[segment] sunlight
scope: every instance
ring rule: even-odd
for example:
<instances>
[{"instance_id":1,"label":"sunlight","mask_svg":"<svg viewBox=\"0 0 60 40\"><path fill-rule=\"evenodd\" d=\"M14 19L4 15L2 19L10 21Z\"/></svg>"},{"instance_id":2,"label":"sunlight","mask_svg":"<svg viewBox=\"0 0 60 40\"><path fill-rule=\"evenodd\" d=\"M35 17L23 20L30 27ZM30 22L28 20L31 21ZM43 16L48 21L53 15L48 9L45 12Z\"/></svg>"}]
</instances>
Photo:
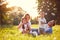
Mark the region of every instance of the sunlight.
<instances>
[{"instance_id":1,"label":"sunlight","mask_svg":"<svg viewBox=\"0 0 60 40\"><path fill-rule=\"evenodd\" d=\"M12 0L14 1L10 0L6 0L8 3L7 7L17 6L22 8L24 10L31 15L32 18L34 18L39 15L38 14L37 8L38 4L37 3L36 4L37 0Z\"/></svg>"}]
</instances>

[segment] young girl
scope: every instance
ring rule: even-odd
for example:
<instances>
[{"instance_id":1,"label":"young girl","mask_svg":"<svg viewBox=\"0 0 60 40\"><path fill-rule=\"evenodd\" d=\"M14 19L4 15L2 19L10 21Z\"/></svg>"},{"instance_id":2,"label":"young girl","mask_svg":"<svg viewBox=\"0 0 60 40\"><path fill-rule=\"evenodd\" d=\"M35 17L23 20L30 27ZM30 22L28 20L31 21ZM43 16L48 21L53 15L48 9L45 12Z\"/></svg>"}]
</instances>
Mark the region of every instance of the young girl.
<instances>
[{"instance_id":1,"label":"young girl","mask_svg":"<svg viewBox=\"0 0 60 40\"><path fill-rule=\"evenodd\" d=\"M29 29L29 27L27 23L26 18L22 18L22 23L21 21L18 27L20 30L21 28L22 33L28 33Z\"/></svg>"}]
</instances>

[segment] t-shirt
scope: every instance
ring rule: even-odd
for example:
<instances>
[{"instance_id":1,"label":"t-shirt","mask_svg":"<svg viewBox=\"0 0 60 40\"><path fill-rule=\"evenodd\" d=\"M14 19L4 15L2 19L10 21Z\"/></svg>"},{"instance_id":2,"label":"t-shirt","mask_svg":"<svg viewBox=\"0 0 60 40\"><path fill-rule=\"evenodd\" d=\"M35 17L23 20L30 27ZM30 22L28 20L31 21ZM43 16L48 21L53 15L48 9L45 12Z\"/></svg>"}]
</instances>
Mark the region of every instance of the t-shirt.
<instances>
[{"instance_id":1,"label":"t-shirt","mask_svg":"<svg viewBox=\"0 0 60 40\"><path fill-rule=\"evenodd\" d=\"M31 26L31 22L29 20L28 23L27 23L30 28Z\"/></svg>"},{"instance_id":2,"label":"t-shirt","mask_svg":"<svg viewBox=\"0 0 60 40\"><path fill-rule=\"evenodd\" d=\"M21 31L25 30L25 32L27 28L27 24L23 24L20 29Z\"/></svg>"},{"instance_id":3,"label":"t-shirt","mask_svg":"<svg viewBox=\"0 0 60 40\"><path fill-rule=\"evenodd\" d=\"M46 19L44 18L38 18L39 26L41 28L45 27L43 26L45 25L40 22L46 23Z\"/></svg>"}]
</instances>

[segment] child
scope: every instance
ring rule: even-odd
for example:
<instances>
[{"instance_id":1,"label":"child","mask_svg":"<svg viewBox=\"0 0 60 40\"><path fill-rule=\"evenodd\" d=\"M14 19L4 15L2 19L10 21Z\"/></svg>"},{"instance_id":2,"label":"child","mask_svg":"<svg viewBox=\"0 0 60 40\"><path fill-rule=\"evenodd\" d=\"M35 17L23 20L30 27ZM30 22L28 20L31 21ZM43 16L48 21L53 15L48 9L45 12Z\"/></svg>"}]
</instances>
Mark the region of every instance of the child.
<instances>
[{"instance_id":1,"label":"child","mask_svg":"<svg viewBox=\"0 0 60 40\"><path fill-rule=\"evenodd\" d=\"M42 30L42 33L44 34L47 33L51 34L49 33L52 33L52 27L55 26L55 22L56 21L52 20L47 23L49 24L44 24L44 28L45 26L44 30L43 30L40 29L40 34Z\"/></svg>"},{"instance_id":2,"label":"child","mask_svg":"<svg viewBox=\"0 0 60 40\"><path fill-rule=\"evenodd\" d=\"M43 12L41 12L39 17L38 18L39 25L39 29L31 29L31 35L34 31L37 32L38 36L40 34L40 32L39 34L40 30L44 30L44 25L46 22L46 20L44 16L45 16L45 13Z\"/></svg>"},{"instance_id":3,"label":"child","mask_svg":"<svg viewBox=\"0 0 60 40\"><path fill-rule=\"evenodd\" d=\"M26 18L22 18L22 22L19 24L18 28L21 29L22 33L28 33L29 29L28 31L29 27L27 24Z\"/></svg>"},{"instance_id":4,"label":"child","mask_svg":"<svg viewBox=\"0 0 60 40\"><path fill-rule=\"evenodd\" d=\"M46 33L52 33L52 27L55 26L55 20L52 20L48 22L49 23L44 25L46 25L45 32Z\"/></svg>"},{"instance_id":5,"label":"child","mask_svg":"<svg viewBox=\"0 0 60 40\"><path fill-rule=\"evenodd\" d=\"M38 29L33 30L32 30L31 34L34 36L36 36L42 34L47 34L45 33L51 34L52 32L52 27L55 26L55 20L52 20L50 21L46 24L44 24L44 31L43 29L39 29L41 31L39 32L38 33Z\"/></svg>"},{"instance_id":6,"label":"child","mask_svg":"<svg viewBox=\"0 0 60 40\"><path fill-rule=\"evenodd\" d=\"M41 33L43 29L44 31L44 24L46 23L45 14L46 13L42 12L41 11L40 16L38 19L39 24L39 28L41 31ZM39 31L39 30L38 29L38 31Z\"/></svg>"}]
</instances>

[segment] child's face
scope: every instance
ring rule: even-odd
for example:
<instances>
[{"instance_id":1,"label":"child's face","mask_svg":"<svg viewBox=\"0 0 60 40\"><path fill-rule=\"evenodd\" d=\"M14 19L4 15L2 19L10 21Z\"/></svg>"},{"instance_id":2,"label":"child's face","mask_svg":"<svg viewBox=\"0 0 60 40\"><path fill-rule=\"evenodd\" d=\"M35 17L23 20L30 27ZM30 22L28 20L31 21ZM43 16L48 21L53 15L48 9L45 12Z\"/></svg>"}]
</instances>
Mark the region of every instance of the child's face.
<instances>
[{"instance_id":1,"label":"child's face","mask_svg":"<svg viewBox=\"0 0 60 40\"><path fill-rule=\"evenodd\" d=\"M22 20L23 24L27 23L26 20L27 19L24 19Z\"/></svg>"},{"instance_id":2,"label":"child's face","mask_svg":"<svg viewBox=\"0 0 60 40\"><path fill-rule=\"evenodd\" d=\"M46 16L45 15L44 12L40 13L41 18L42 17Z\"/></svg>"}]
</instances>

